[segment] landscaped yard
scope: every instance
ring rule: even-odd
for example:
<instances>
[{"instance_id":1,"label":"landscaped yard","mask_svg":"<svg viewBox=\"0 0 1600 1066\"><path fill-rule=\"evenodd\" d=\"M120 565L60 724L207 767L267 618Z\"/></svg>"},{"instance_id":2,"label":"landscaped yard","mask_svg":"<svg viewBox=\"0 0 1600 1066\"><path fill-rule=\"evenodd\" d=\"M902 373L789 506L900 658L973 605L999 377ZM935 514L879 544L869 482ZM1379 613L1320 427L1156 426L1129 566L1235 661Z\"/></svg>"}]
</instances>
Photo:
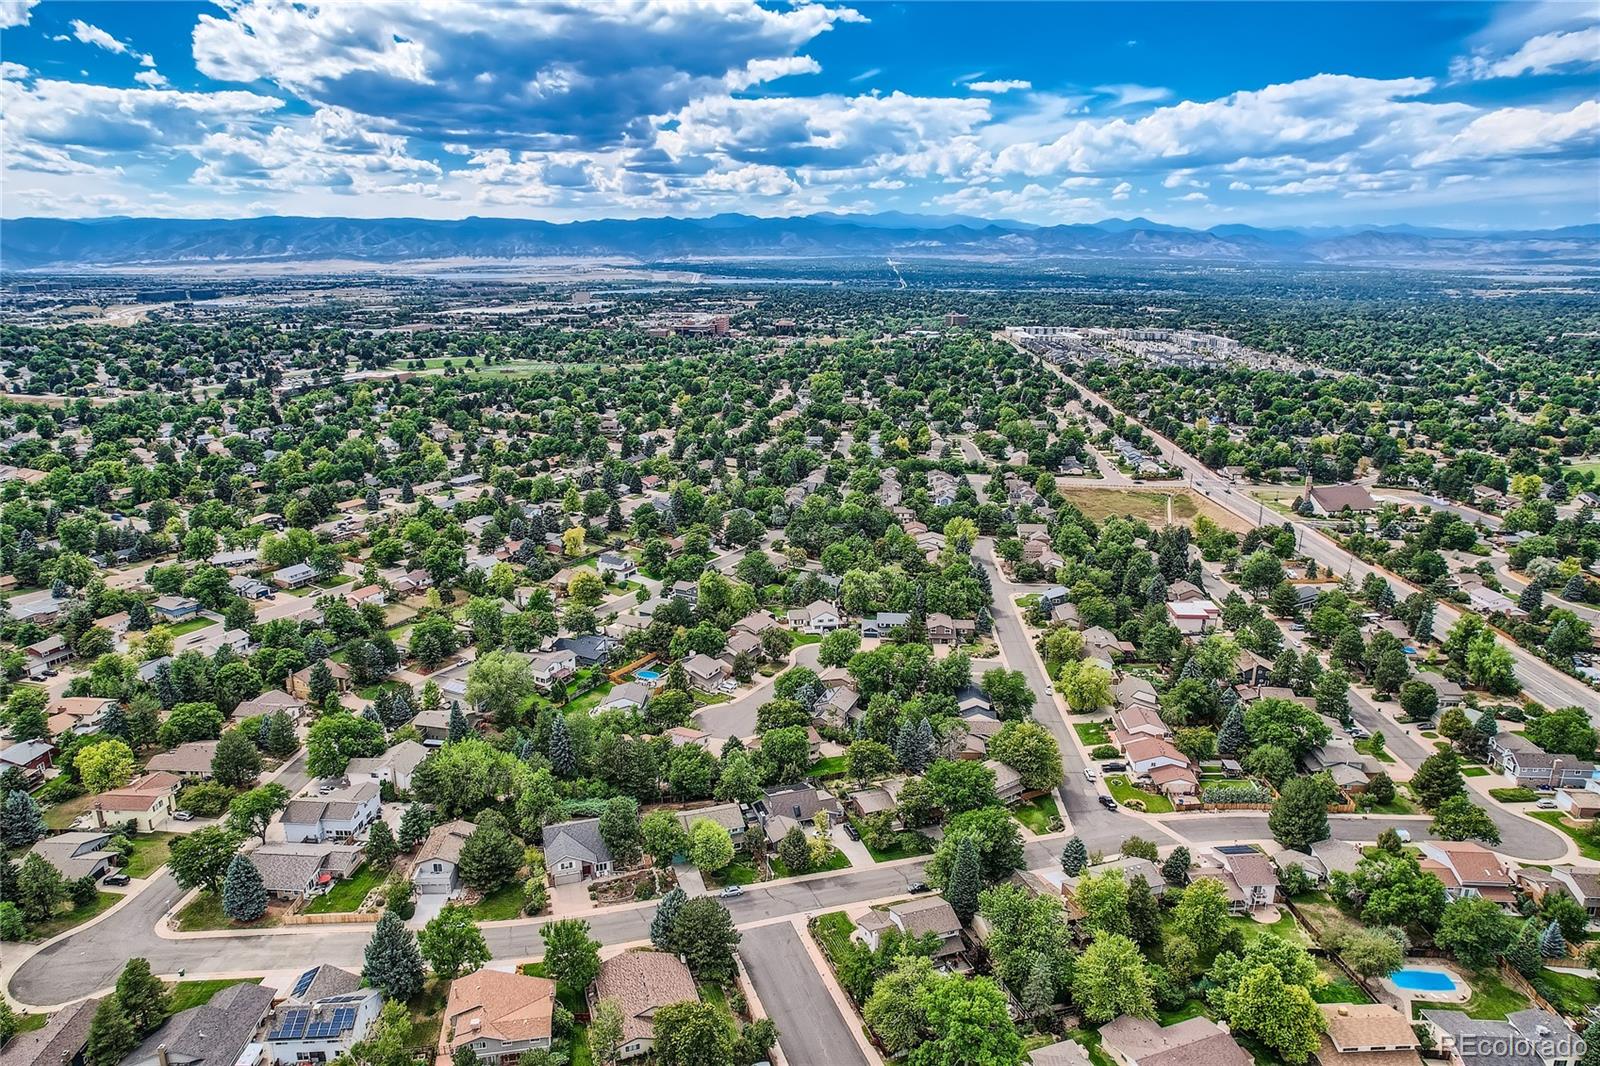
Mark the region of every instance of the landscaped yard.
<instances>
[{"instance_id":1,"label":"landscaped yard","mask_svg":"<svg viewBox=\"0 0 1600 1066\"><path fill-rule=\"evenodd\" d=\"M1586 859L1600 860L1600 845L1595 842L1587 831L1578 829L1565 823L1563 813L1559 811L1527 811L1532 817L1550 825L1569 836L1578 844L1580 852Z\"/></svg>"},{"instance_id":2,"label":"landscaped yard","mask_svg":"<svg viewBox=\"0 0 1600 1066\"><path fill-rule=\"evenodd\" d=\"M832 847L827 860L823 863L803 872L808 873L814 873L832 871L846 868L850 866L849 859L836 847ZM775 877L786 877L794 875L774 853L769 859L770 866Z\"/></svg>"},{"instance_id":3,"label":"landscaped yard","mask_svg":"<svg viewBox=\"0 0 1600 1066\"><path fill-rule=\"evenodd\" d=\"M1248 917L1232 917L1228 919L1229 923L1240 930L1247 943L1269 932L1273 933L1285 940L1306 946L1310 945L1309 938L1301 928L1292 913L1285 909L1278 920L1270 925L1257 922Z\"/></svg>"},{"instance_id":4,"label":"landscaped yard","mask_svg":"<svg viewBox=\"0 0 1600 1066\"><path fill-rule=\"evenodd\" d=\"M180 931L187 932L245 928L253 929L270 928L280 924L280 918L271 910L261 919L244 927L235 923L223 912L220 897L212 893L203 891L177 913L177 924Z\"/></svg>"},{"instance_id":5,"label":"landscaped yard","mask_svg":"<svg viewBox=\"0 0 1600 1066\"><path fill-rule=\"evenodd\" d=\"M568 713L590 714L609 693L613 686L607 681L578 697L569 701L565 706L564 710Z\"/></svg>"},{"instance_id":6,"label":"landscaped yard","mask_svg":"<svg viewBox=\"0 0 1600 1066\"><path fill-rule=\"evenodd\" d=\"M400 682L396 681L384 681L358 688L357 693L362 699L375 700L381 692L409 687Z\"/></svg>"},{"instance_id":7,"label":"landscaped yard","mask_svg":"<svg viewBox=\"0 0 1600 1066\"><path fill-rule=\"evenodd\" d=\"M1397 791L1393 800L1385 804L1378 804L1374 803L1361 809L1367 812L1372 813L1402 815L1416 814L1417 809L1411 800Z\"/></svg>"},{"instance_id":8,"label":"landscaped yard","mask_svg":"<svg viewBox=\"0 0 1600 1066\"><path fill-rule=\"evenodd\" d=\"M85 906L73 906L70 910L58 912L50 921L28 925L29 939L46 940L83 923L102 913L123 898L121 895L98 890L95 901Z\"/></svg>"},{"instance_id":9,"label":"landscaped yard","mask_svg":"<svg viewBox=\"0 0 1600 1066\"><path fill-rule=\"evenodd\" d=\"M1479 777L1488 776L1491 772L1488 768L1481 766L1469 766L1461 767L1461 772L1464 777Z\"/></svg>"},{"instance_id":10,"label":"landscaped yard","mask_svg":"<svg viewBox=\"0 0 1600 1066\"><path fill-rule=\"evenodd\" d=\"M1354 982L1349 979L1338 967L1328 960L1318 958L1318 968L1325 981L1312 989L1313 998L1319 1003L1329 1004L1334 1003L1365 1004L1372 1002L1371 998Z\"/></svg>"},{"instance_id":11,"label":"landscaped yard","mask_svg":"<svg viewBox=\"0 0 1600 1066\"><path fill-rule=\"evenodd\" d=\"M172 637L177 637L217 624L216 620L203 616L201 616L168 626L167 630Z\"/></svg>"},{"instance_id":12,"label":"landscaped yard","mask_svg":"<svg viewBox=\"0 0 1600 1066\"><path fill-rule=\"evenodd\" d=\"M85 795L48 807L42 812L46 826L53 831L64 831L69 830L78 817L90 810L94 800L93 796Z\"/></svg>"},{"instance_id":13,"label":"landscaped yard","mask_svg":"<svg viewBox=\"0 0 1600 1066\"><path fill-rule=\"evenodd\" d=\"M410 1045L417 1048L432 1048L437 1045L442 1023L442 1015L446 1004L449 982L437 978L427 979L421 993L408 1003L413 1027Z\"/></svg>"},{"instance_id":14,"label":"landscaped yard","mask_svg":"<svg viewBox=\"0 0 1600 1066\"><path fill-rule=\"evenodd\" d=\"M1154 814L1169 813L1173 811L1173 806L1166 797L1135 788L1124 775L1112 775L1105 778L1107 786L1113 797L1120 804L1127 805L1134 801L1142 802L1144 811Z\"/></svg>"},{"instance_id":15,"label":"landscaped yard","mask_svg":"<svg viewBox=\"0 0 1600 1066\"><path fill-rule=\"evenodd\" d=\"M355 911L365 899L369 892L384 880L384 872L364 862L349 878L336 882L328 892L318 897L303 909L305 913L346 913Z\"/></svg>"},{"instance_id":16,"label":"landscaped yard","mask_svg":"<svg viewBox=\"0 0 1600 1066\"><path fill-rule=\"evenodd\" d=\"M1580 975L1547 968L1533 983L1536 989L1562 1012L1575 1017L1582 1017L1588 1009L1600 1003L1600 981Z\"/></svg>"},{"instance_id":17,"label":"landscaped yard","mask_svg":"<svg viewBox=\"0 0 1600 1066\"><path fill-rule=\"evenodd\" d=\"M756 883L760 878L760 873L749 856L742 853L736 853L735 858L728 866L716 871L702 871L703 878L709 888L719 888L731 885L746 885Z\"/></svg>"},{"instance_id":18,"label":"landscaped yard","mask_svg":"<svg viewBox=\"0 0 1600 1066\"><path fill-rule=\"evenodd\" d=\"M1529 803L1534 802L1539 798L1539 794L1533 789L1519 786L1513 787L1490 788L1489 793L1492 798L1502 803Z\"/></svg>"},{"instance_id":19,"label":"landscaped yard","mask_svg":"<svg viewBox=\"0 0 1600 1066\"><path fill-rule=\"evenodd\" d=\"M1025 804L1019 804L1011 809L1015 818L1036 835L1044 835L1052 831L1051 824L1061 825L1058 806L1054 796L1046 793Z\"/></svg>"},{"instance_id":20,"label":"landscaped yard","mask_svg":"<svg viewBox=\"0 0 1600 1066\"><path fill-rule=\"evenodd\" d=\"M818 916L815 923L815 930L817 938L827 949L830 958L837 960L849 941L855 925L844 911L834 911Z\"/></svg>"},{"instance_id":21,"label":"landscaped yard","mask_svg":"<svg viewBox=\"0 0 1600 1066\"><path fill-rule=\"evenodd\" d=\"M261 978L241 978L180 981L170 989L169 1010L174 1014L187 1009L208 1003L216 993L227 987L242 983L260 984Z\"/></svg>"},{"instance_id":22,"label":"landscaped yard","mask_svg":"<svg viewBox=\"0 0 1600 1066\"><path fill-rule=\"evenodd\" d=\"M494 891L472 906L473 918L478 921L496 921L513 919L520 916L525 899L523 882L514 879L506 885Z\"/></svg>"},{"instance_id":23,"label":"landscaped yard","mask_svg":"<svg viewBox=\"0 0 1600 1066\"><path fill-rule=\"evenodd\" d=\"M1502 1020L1512 1013L1530 1007L1530 1001L1519 992L1505 984L1498 973L1493 970L1469 971L1467 977L1474 993L1462 1008L1471 1017L1483 1019Z\"/></svg>"},{"instance_id":24,"label":"landscaped yard","mask_svg":"<svg viewBox=\"0 0 1600 1066\"><path fill-rule=\"evenodd\" d=\"M133 849L126 866L121 871L132 878L141 879L147 877L166 863L170 855L170 844L177 834L169 832L148 833L131 837Z\"/></svg>"},{"instance_id":25,"label":"landscaped yard","mask_svg":"<svg viewBox=\"0 0 1600 1066\"><path fill-rule=\"evenodd\" d=\"M1385 763L1394 763L1396 758L1385 748L1374 751L1372 738L1355 740L1354 747L1358 752L1374 757Z\"/></svg>"},{"instance_id":26,"label":"landscaped yard","mask_svg":"<svg viewBox=\"0 0 1600 1066\"><path fill-rule=\"evenodd\" d=\"M1083 723L1074 723L1073 727L1081 742L1087 747L1092 748L1110 743L1110 739L1105 722L1085 722Z\"/></svg>"},{"instance_id":27,"label":"landscaped yard","mask_svg":"<svg viewBox=\"0 0 1600 1066\"><path fill-rule=\"evenodd\" d=\"M847 757L843 755L838 755L816 760L809 768L808 772L813 778L822 779L840 776L847 772Z\"/></svg>"},{"instance_id":28,"label":"landscaped yard","mask_svg":"<svg viewBox=\"0 0 1600 1066\"><path fill-rule=\"evenodd\" d=\"M933 849L933 842L926 835L912 831L902 831L896 835L896 845L888 849L878 849L867 843L863 836L863 842L872 858L877 862L887 862L930 853Z\"/></svg>"}]
</instances>

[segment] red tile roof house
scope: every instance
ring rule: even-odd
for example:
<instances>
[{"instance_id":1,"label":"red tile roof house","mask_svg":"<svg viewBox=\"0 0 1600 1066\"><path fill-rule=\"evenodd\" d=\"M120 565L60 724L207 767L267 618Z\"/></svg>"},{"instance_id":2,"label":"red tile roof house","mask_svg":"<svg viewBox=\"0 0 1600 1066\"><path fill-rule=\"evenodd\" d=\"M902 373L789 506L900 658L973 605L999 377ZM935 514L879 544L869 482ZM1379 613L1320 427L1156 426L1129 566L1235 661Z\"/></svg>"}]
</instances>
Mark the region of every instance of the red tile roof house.
<instances>
[{"instance_id":1,"label":"red tile roof house","mask_svg":"<svg viewBox=\"0 0 1600 1066\"><path fill-rule=\"evenodd\" d=\"M1137 776L1147 776L1165 795L1192 795L1198 788L1198 777L1187 757L1166 740L1158 737L1138 737L1122 745L1131 770Z\"/></svg>"},{"instance_id":2,"label":"red tile roof house","mask_svg":"<svg viewBox=\"0 0 1600 1066\"><path fill-rule=\"evenodd\" d=\"M1497 855L1475 842L1425 841L1420 844L1423 855L1420 865L1422 870L1434 873L1444 883L1447 896L1451 899L1476 896L1492 900L1508 910L1516 907L1515 880Z\"/></svg>"}]
</instances>

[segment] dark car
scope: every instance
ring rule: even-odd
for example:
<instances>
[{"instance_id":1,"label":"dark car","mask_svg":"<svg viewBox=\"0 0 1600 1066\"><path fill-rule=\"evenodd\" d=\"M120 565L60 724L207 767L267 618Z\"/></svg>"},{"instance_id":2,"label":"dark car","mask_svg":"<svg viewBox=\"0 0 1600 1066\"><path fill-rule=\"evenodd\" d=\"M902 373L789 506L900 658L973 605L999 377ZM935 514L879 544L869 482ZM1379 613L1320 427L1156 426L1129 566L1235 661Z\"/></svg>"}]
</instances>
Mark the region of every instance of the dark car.
<instances>
[{"instance_id":1,"label":"dark car","mask_svg":"<svg viewBox=\"0 0 1600 1066\"><path fill-rule=\"evenodd\" d=\"M927 893L932 890L926 882L920 881L914 881L907 884L907 888L910 893L915 894Z\"/></svg>"},{"instance_id":2,"label":"dark car","mask_svg":"<svg viewBox=\"0 0 1600 1066\"><path fill-rule=\"evenodd\" d=\"M848 837L853 841L860 841L860 834L857 828L852 822L846 821L843 825L843 830Z\"/></svg>"},{"instance_id":3,"label":"dark car","mask_svg":"<svg viewBox=\"0 0 1600 1066\"><path fill-rule=\"evenodd\" d=\"M1118 806L1117 801L1109 795L1100 795L1098 799L1101 805L1108 810L1115 810Z\"/></svg>"},{"instance_id":4,"label":"dark car","mask_svg":"<svg viewBox=\"0 0 1600 1066\"><path fill-rule=\"evenodd\" d=\"M1124 762L1116 761L1112 761L1102 765L1101 769L1106 772L1116 772L1125 771L1127 767Z\"/></svg>"},{"instance_id":5,"label":"dark car","mask_svg":"<svg viewBox=\"0 0 1600 1066\"><path fill-rule=\"evenodd\" d=\"M107 875L102 879L105 885L118 887L129 885L131 880L129 876L124 873L114 872Z\"/></svg>"}]
</instances>

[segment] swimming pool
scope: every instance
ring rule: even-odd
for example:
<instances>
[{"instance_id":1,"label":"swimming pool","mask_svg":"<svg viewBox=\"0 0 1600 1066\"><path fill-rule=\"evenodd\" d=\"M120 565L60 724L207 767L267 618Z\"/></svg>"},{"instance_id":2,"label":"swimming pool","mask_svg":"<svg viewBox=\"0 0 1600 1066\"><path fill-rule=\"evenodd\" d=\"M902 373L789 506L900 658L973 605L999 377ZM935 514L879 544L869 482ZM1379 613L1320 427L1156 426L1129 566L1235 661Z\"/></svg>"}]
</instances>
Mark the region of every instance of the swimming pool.
<instances>
[{"instance_id":1,"label":"swimming pool","mask_svg":"<svg viewBox=\"0 0 1600 1066\"><path fill-rule=\"evenodd\" d=\"M640 670L635 673L635 677L640 681L645 681L645 682L658 680L661 676L660 672L651 670Z\"/></svg>"},{"instance_id":2,"label":"swimming pool","mask_svg":"<svg viewBox=\"0 0 1600 1066\"><path fill-rule=\"evenodd\" d=\"M1405 968L1390 973L1389 979L1396 987L1410 991L1429 992L1456 992L1458 987L1455 980L1449 973L1442 970Z\"/></svg>"}]
</instances>

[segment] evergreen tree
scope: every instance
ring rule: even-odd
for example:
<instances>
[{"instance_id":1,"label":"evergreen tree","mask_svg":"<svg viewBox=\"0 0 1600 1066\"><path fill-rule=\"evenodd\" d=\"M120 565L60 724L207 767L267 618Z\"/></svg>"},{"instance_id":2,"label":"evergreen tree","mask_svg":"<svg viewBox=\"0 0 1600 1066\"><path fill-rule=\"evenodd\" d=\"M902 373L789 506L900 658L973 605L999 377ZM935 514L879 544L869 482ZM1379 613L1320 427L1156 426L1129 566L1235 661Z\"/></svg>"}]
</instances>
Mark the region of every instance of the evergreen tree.
<instances>
[{"instance_id":1,"label":"evergreen tree","mask_svg":"<svg viewBox=\"0 0 1600 1066\"><path fill-rule=\"evenodd\" d=\"M1160 944L1162 934L1161 930L1159 905L1144 877L1134 876L1129 879L1127 899L1131 938L1143 948L1148 950Z\"/></svg>"},{"instance_id":2,"label":"evergreen tree","mask_svg":"<svg viewBox=\"0 0 1600 1066\"><path fill-rule=\"evenodd\" d=\"M1552 921L1545 928L1539 939L1539 950L1541 955L1546 958L1564 958L1567 954L1567 943L1559 923Z\"/></svg>"},{"instance_id":3,"label":"evergreen tree","mask_svg":"<svg viewBox=\"0 0 1600 1066\"><path fill-rule=\"evenodd\" d=\"M1248 739L1245 729L1242 709L1234 708L1225 718L1217 736L1217 747L1219 754L1230 757L1236 757L1242 754L1248 746Z\"/></svg>"},{"instance_id":4,"label":"evergreen tree","mask_svg":"<svg viewBox=\"0 0 1600 1066\"><path fill-rule=\"evenodd\" d=\"M1435 620L1435 603L1429 599L1424 601L1417 613L1415 621L1411 629L1412 635L1418 644L1426 644L1432 640Z\"/></svg>"},{"instance_id":5,"label":"evergreen tree","mask_svg":"<svg viewBox=\"0 0 1600 1066\"><path fill-rule=\"evenodd\" d=\"M1523 923L1505 956L1506 961L1523 976L1531 980L1539 975L1543 968L1543 958L1540 950L1541 924L1537 919L1528 919Z\"/></svg>"},{"instance_id":6,"label":"evergreen tree","mask_svg":"<svg viewBox=\"0 0 1600 1066\"><path fill-rule=\"evenodd\" d=\"M267 906L267 895L260 873L251 859L242 852L234 856L228 868L223 888L222 903L224 913L231 919L238 922L254 922L263 916Z\"/></svg>"},{"instance_id":7,"label":"evergreen tree","mask_svg":"<svg viewBox=\"0 0 1600 1066\"><path fill-rule=\"evenodd\" d=\"M9 849L24 850L46 835L47 831L39 806L29 793L18 789L7 793L0 807L0 846Z\"/></svg>"},{"instance_id":8,"label":"evergreen tree","mask_svg":"<svg viewBox=\"0 0 1600 1066\"><path fill-rule=\"evenodd\" d=\"M424 965L414 935L397 914L388 910L378 922L366 948L362 976L366 984L381 991L391 1000L409 1001L421 991L424 979Z\"/></svg>"},{"instance_id":9,"label":"evergreen tree","mask_svg":"<svg viewBox=\"0 0 1600 1066\"><path fill-rule=\"evenodd\" d=\"M448 724L448 730L447 743L453 743L467 739L472 732L459 701L452 701Z\"/></svg>"},{"instance_id":10,"label":"evergreen tree","mask_svg":"<svg viewBox=\"0 0 1600 1066\"><path fill-rule=\"evenodd\" d=\"M308 680L309 701L319 706L324 705L330 695L337 691L337 683L325 660L318 660L311 669Z\"/></svg>"},{"instance_id":11,"label":"evergreen tree","mask_svg":"<svg viewBox=\"0 0 1600 1066\"><path fill-rule=\"evenodd\" d=\"M1047 953L1039 952L1034 957L1023 987L1021 999L1023 1010L1029 1017L1039 1017L1047 1013L1054 1004L1057 996L1056 976Z\"/></svg>"},{"instance_id":12,"label":"evergreen tree","mask_svg":"<svg viewBox=\"0 0 1600 1066\"><path fill-rule=\"evenodd\" d=\"M163 662L157 669L153 686L158 699L163 709L170 709L179 702L181 696L174 679L170 662Z\"/></svg>"},{"instance_id":13,"label":"evergreen tree","mask_svg":"<svg viewBox=\"0 0 1600 1066\"><path fill-rule=\"evenodd\" d=\"M553 773L559 778L570 778L577 773L577 762L570 734L563 714L558 712L553 717L551 724L548 752Z\"/></svg>"},{"instance_id":14,"label":"evergreen tree","mask_svg":"<svg viewBox=\"0 0 1600 1066\"><path fill-rule=\"evenodd\" d=\"M672 951L674 922L680 909L687 900L686 893L680 888L674 887L660 899L650 926L650 938L655 947L664 951Z\"/></svg>"},{"instance_id":15,"label":"evergreen tree","mask_svg":"<svg viewBox=\"0 0 1600 1066\"><path fill-rule=\"evenodd\" d=\"M365 852L366 860L378 869L389 869L400 850L396 838L386 822L380 818L374 822L369 831Z\"/></svg>"},{"instance_id":16,"label":"evergreen tree","mask_svg":"<svg viewBox=\"0 0 1600 1066\"><path fill-rule=\"evenodd\" d=\"M104 738L127 740L128 731L126 716L120 703L112 703L101 716L99 735Z\"/></svg>"},{"instance_id":17,"label":"evergreen tree","mask_svg":"<svg viewBox=\"0 0 1600 1066\"><path fill-rule=\"evenodd\" d=\"M1079 836L1073 836L1064 845L1060 859L1063 871L1069 876L1075 877L1081 874L1087 865L1088 857L1086 846Z\"/></svg>"},{"instance_id":18,"label":"evergreen tree","mask_svg":"<svg viewBox=\"0 0 1600 1066\"><path fill-rule=\"evenodd\" d=\"M263 727L263 747L267 753L280 760L288 758L298 749L299 743L291 720L286 712L278 711L266 718Z\"/></svg>"},{"instance_id":19,"label":"evergreen tree","mask_svg":"<svg viewBox=\"0 0 1600 1066\"><path fill-rule=\"evenodd\" d=\"M1561 595L1563 599L1573 603L1585 603L1588 592L1587 583L1581 574L1575 574L1564 585Z\"/></svg>"},{"instance_id":20,"label":"evergreen tree","mask_svg":"<svg viewBox=\"0 0 1600 1066\"><path fill-rule=\"evenodd\" d=\"M115 997L136 1033L141 1036L155 1029L165 1018L170 1008L169 996L163 983L153 975L150 965L146 959L138 957L129 960L119 975L115 988Z\"/></svg>"},{"instance_id":21,"label":"evergreen tree","mask_svg":"<svg viewBox=\"0 0 1600 1066\"><path fill-rule=\"evenodd\" d=\"M944 894L947 901L964 924L968 923L977 911L979 894L982 888L980 860L976 844L971 835L965 835L957 844Z\"/></svg>"},{"instance_id":22,"label":"evergreen tree","mask_svg":"<svg viewBox=\"0 0 1600 1066\"><path fill-rule=\"evenodd\" d=\"M1163 880L1170 885L1181 887L1187 884L1192 858L1190 850L1183 846L1177 846L1163 863L1161 869Z\"/></svg>"},{"instance_id":23,"label":"evergreen tree","mask_svg":"<svg viewBox=\"0 0 1600 1066\"><path fill-rule=\"evenodd\" d=\"M129 620L128 626L130 630L139 631L144 631L151 628L152 622L148 607L143 601L135 599L130 605L128 610Z\"/></svg>"},{"instance_id":24,"label":"evergreen tree","mask_svg":"<svg viewBox=\"0 0 1600 1066\"><path fill-rule=\"evenodd\" d=\"M1535 577L1523 590L1518 598L1518 607L1529 615L1531 619L1537 620L1542 612L1545 587L1543 578Z\"/></svg>"},{"instance_id":25,"label":"evergreen tree","mask_svg":"<svg viewBox=\"0 0 1600 1066\"><path fill-rule=\"evenodd\" d=\"M414 802L405 809L400 821L398 843L404 851L411 851L418 847L426 838L432 827L432 819L428 809L420 803Z\"/></svg>"},{"instance_id":26,"label":"evergreen tree","mask_svg":"<svg viewBox=\"0 0 1600 1066\"><path fill-rule=\"evenodd\" d=\"M116 1066L137 1046L138 1036L116 996L107 996L100 1003L95 1012L88 1032L85 1059L87 1066Z\"/></svg>"}]
</instances>

